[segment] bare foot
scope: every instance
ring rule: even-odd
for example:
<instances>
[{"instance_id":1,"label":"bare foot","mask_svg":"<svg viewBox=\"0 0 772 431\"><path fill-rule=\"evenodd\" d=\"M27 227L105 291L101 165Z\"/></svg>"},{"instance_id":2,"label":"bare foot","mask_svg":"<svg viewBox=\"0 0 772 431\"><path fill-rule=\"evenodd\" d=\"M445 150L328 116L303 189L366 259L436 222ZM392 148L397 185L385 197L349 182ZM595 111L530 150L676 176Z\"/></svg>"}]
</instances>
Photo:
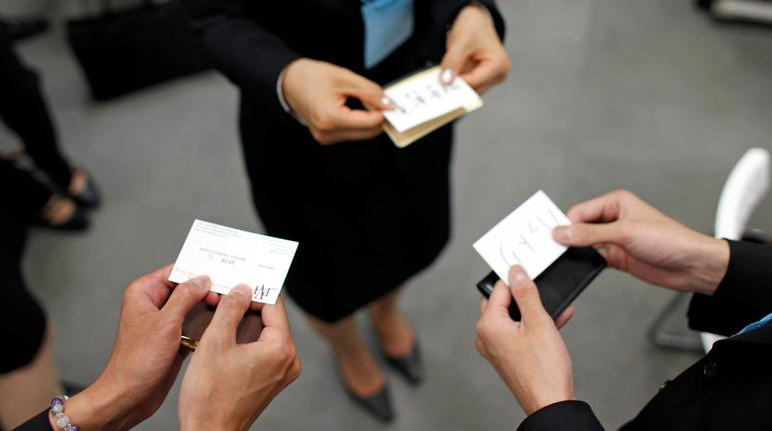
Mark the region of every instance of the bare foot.
<instances>
[{"instance_id":1,"label":"bare foot","mask_svg":"<svg viewBox=\"0 0 772 431\"><path fill-rule=\"evenodd\" d=\"M415 336L411 326L405 316L401 313L397 307L390 307L385 310L371 310L370 315L384 353L388 356L394 358L398 358L403 357L409 354L413 348L415 343Z\"/></svg>"},{"instance_id":2,"label":"bare foot","mask_svg":"<svg viewBox=\"0 0 772 431\"><path fill-rule=\"evenodd\" d=\"M385 380L374 359L367 349L363 347L355 351L343 352L336 352L336 358L341 376L346 386L356 395L362 397L367 397L378 393L384 386Z\"/></svg>"},{"instance_id":3,"label":"bare foot","mask_svg":"<svg viewBox=\"0 0 772 431\"><path fill-rule=\"evenodd\" d=\"M70 220L77 209L77 205L70 199L57 195L52 195L51 197L41 211L41 216L45 221L54 226L63 224Z\"/></svg>"}]
</instances>

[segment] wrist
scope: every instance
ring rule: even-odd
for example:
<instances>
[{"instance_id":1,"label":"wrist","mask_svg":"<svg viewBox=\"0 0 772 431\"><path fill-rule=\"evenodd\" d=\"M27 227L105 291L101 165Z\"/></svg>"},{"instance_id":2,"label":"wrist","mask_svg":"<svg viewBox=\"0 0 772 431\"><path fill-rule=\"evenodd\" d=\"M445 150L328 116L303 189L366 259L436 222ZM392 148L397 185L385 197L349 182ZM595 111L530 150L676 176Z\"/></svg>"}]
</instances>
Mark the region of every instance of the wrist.
<instances>
[{"instance_id":1,"label":"wrist","mask_svg":"<svg viewBox=\"0 0 772 431\"><path fill-rule=\"evenodd\" d=\"M294 109L287 96L286 84L288 72L292 66L297 64L297 63L306 60L301 58L291 62L281 71L277 81L276 91L279 102L285 112L291 116L303 126L307 126L307 123L298 115L296 110Z\"/></svg>"},{"instance_id":2,"label":"wrist","mask_svg":"<svg viewBox=\"0 0 772 431\"><path fill-rule=\"evenodd\" d=\"M121 394L119 388L103 383L100 378L90 386L82 392L70 398L65 404L65 412L72 424L76 425L83 431L101 430L120 431L129 429L144 419L139 417L138 411L130 404L129 397ZM54 418L51 425L55 425ZM55 426L53 430L59 430Z\"/></svg>"},{"instance_id":3,"label":"wrist","mask_svg":"<svg viewBox=\"0 0 772 431\"><path fill-rule=\"evenodd\" d=\"M730 250L728 242L722 239L707 237L705 242L700 251L700 262L696 267L694 273L694 292L712 296L723 279L728 269L730 254Z\"/></svg>"}]
</instances>

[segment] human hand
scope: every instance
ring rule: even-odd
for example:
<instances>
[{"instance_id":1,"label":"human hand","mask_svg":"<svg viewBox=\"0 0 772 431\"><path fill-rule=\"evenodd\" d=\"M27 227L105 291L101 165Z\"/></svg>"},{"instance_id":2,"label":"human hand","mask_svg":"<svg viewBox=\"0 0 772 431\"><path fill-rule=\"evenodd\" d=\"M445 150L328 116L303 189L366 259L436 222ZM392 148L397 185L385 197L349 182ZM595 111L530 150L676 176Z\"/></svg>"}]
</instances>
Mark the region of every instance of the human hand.
<instances>
[{"instance_id":1,"label":"human hand","mask_svg":"<svg viewBox=\"0 0 772 431\"><path fill-rule=\"evenodd\" d=\"M497 371L514 395L523 410L529 415L546 406L557 402L574 399L574 394L571 359L555 323L543 307L537 288L520 266L513 266L509 273L509 288L502 281L498 281L489 299L481 301L481 315L476 325L477 333L476 347L480 353ZM512 321L507 310L513 297L521 311L521 322ZM572 308L558 319L561 325L571 316Z\"/></svg>"},{"instance_id":2,"label":"human hand","mask_svg":"<svg viewBox=\"0 0 772 431\"><path fill-rule=\"evenodd\" d=\"M256 343L236 344L236 331L241 320L251 303L251 291L244 285L235 288L227 295L221 297L213 318L200 340L183 379L180 395L179 418L181 430L198 430L202 429L226 431L247 430L274 397L299 376L301 368L292 339L282 298L274 305L262 305L262 320L265 327Z\"/></svg>"},{"instance_id":3,"label":"human hand","mask_svg":"<svg viewBox=\"0 0 772 431\"><path fill-rule=\"evenodd\" d=\"M86 389L66 402L65 412L73 424L85 430L92 429L127 430L153 414L160 406L175 380L187 350L180 348L180 337L185 316L195 305L204 300L213 301L216 296L210 292L211 283L208 277L198 277L178 285L167 281L171 266L167 266L130 283L124 294L117 335L111 356L105 369L97 380Z\"/></svg>"},{"instance_id":4,"label":"human hand","mask_svg":"<svg viewBox=\"0 0 772 431\"><path fill-rule=\"evenodd\" d=\"M630 192L619 190L577 205L570 209L566 216L574 223L569 226L558 227L552 232L556 241L569 246L592 246L605 249L602 253L610 266L623 270L644 281L672 289L712 295L725 275L729 260L729 248L727 242L694 231L663 214Z\"/></svg>"},{"instance_id":5,"label":"human hand","mask_svg":"<svg viewBox=\"0 0 772 431\"><path fill-rule=\"evenodd\" d=\"M365 140L373 138L382 132L381 126L385 119L379 110L390 110L396 106L387 98L379 85L347 69L325 62L302 58L291 63L286 67L282 84L282 91L287 102L293 110L309 128L312 135L320 144L327 145L345 141ZM352 109L346 106L348 98L355 98L377 110L369 111Z\"/></svg>"},{"instance_id":6,"label":"human hand","mask_svg":"<svg viewBox=\"0 0 772 431\"><path fill-rule=\"evenodd\" d=\"M481 95L493 86L505 80L511 68L511 63L487 11L480 5L468 5L462 9L456 18L447 37L446 46L446 53L441 63L442 70L441 77L442 83L449 84L459 75L473 88Z\"/></svg>"}]
</instances>

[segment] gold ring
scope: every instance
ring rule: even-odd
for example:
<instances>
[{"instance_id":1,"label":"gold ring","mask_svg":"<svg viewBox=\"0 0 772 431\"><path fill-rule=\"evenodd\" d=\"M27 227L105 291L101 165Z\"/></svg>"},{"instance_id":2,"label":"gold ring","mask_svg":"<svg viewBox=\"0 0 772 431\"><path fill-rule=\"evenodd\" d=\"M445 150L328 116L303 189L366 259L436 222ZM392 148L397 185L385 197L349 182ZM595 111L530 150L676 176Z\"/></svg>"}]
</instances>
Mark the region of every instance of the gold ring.
<instances>
[{"instance_id":1,"label":"gold ring","mask_svg":"<svg viewBox=\"0 0 772 431\"><path fill-rule=\"evenodd\" d=\"M191 351L195 351L199 340L195 340L184 335L181 335L181 337L180 344L185 347L191 350Z\"/></svg>"}]
</instances>

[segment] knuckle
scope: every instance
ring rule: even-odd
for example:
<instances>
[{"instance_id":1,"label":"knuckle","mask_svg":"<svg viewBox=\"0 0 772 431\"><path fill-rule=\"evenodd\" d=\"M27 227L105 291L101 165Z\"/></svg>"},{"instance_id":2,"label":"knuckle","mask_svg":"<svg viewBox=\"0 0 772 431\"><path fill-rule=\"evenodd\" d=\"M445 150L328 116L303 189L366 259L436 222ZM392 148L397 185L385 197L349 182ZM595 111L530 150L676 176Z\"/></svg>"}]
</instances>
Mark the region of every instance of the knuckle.
<instances>
[{"instance_id":1,"label":"knuckle","mask_svg":"<svg viewBox=\"0 0 772 431\"><path fill-rule=\"evenodd\" d=\"M321 144L324 145L332 144L333 140L330 134L323 132L319 130L312 130L311 134L314 139Z\"/></svg>"},{"instance_id":2,"label":"knuckle","mask_svg":"<svg viewBox=\"0 0 772 431\"><path fill-rule=\"evenodd\" d=\"M475 341L475 346L477 350L480 354L484 356L486 352L485 346L484 343L481 338L477 337Z\"/></svg>"},{"instance_id":3,"label":"knuckle","mask_svg":"<svg viewBox=\"0 0 772 431\"><path fill-rule=\"evenodd\" d=\"M124 292L124 300L130 299L137 295L141 289L141 284L137 282L133 282L129 284Z\"/></svg>"},{"instance_id":4,"label":"knuckle","mask_svg":"<svg viewBox=\"0 0 772 431\"><path fill-rule=\"evenodd\" d=\"M584 242L588 241L592 236L593 238L596 228L592 225L577 224L571 227L571 230L574 236L575 240L580 242Z\"/></svg>"},{"instance_id":5,"label":"knuckle","mask_svg":"<svg viewBox=\"0 0 772 431\"><path fill-rule=\"evenodd\" d=\"M631 240L634 234L634 225L630 222L626 220L622 220L617 222L618 223L620 239L622 243L626 244Z\"/></svg>"},{"instance_id":6,"label":"knuckle","mask_svg":"<svg viewBox=\"0 0 772 431\"><path fill-rule=\"evenodd\" d=\"M234 295L229 294L222 297L220 301L219 307L226 309L238 309L243 301Z\"/></svg>"},{"instance_id":7,"label":"knuckle","mask_svg":"<svg viewBox=\"0 0 772 431\"><path fill-rule=\"evenodd\" d=\"M286 385L295 381L299 377L302 372L302 367L301 363L299 359L295 358L289 365L283 375L282 379Z\"/></svg>"},{"instance_id":8,"label":"knuckle","mask_svg":"<svg viewBox=\"0 0 772 431\"><path fill-rule=\"evenodd\" d=\"M616 189L610 193L611 196L615 198L620 200L628 198L632 195L632 193L625 189Z\"/></svg>"},{"instance_id":9,"label":"knuckle","mask_svg":"<svg viewBox=\"0 0 772 431\"><path fill-rule=\"evenodd\" d=\"M280 360L283 364L290 365L297 359L297 352L294 343L284 343L279 350L278 355Z\"/></svg>"},{"instance_id":10,"label":"knuckle","mask_svg":"<svg viewBox=\"0 0 772 431\"><path fill-rule=\"evenodd\" d=\"M484 316L479 319L478 320L475 326L476 331L478 335L478 337L483 338L487 335L490 330L491 326L485 316Z\"/></svg>"},{"instance_id":11,"label":"knuckle","mask_svg":"<svg viewBox=\"0 0 772 431\"><path fill-rule=\"evenodd\" d=\"M175 317L166 319L162 319L159 323L157 329L159 334L165 338L167 337L178 336L181 331L182 320Z\"/></svg>"},{"instance_id":12,"label":"knuckle","mask_svg":"<svg viewBox=\"0 0 772 431\"><path fill-rule=\"evenodd\" d=\"M177 295L182 299L188 301L192 300L196 296L195 294L193 285L190 283L183 283L185 284L178 285L175 290L177 291Z\"/></svg>"},{"instance_id":13,"label":"knuckle","mask_svg":"<svg viewBox=\"0 0 772 431\"><path fill-rule=\"evenodd\" d=\"M475 327L476 333L480 336L484 333L485 329L485 326L483 322L483 319L481 318L476 322Z\"/></svg>"},{"instance_id":14,"label":"knuckle","mask_svg":"<svg viewBox=\"0 0 772 431\"><path fill-rule=\"evenodd\" d=\"M331 120L328 115L316 113L311 118L311 122L314 128L318 131L324 133L330 132L334 130L335 125Z\"/></svg>"}]
</instances>

